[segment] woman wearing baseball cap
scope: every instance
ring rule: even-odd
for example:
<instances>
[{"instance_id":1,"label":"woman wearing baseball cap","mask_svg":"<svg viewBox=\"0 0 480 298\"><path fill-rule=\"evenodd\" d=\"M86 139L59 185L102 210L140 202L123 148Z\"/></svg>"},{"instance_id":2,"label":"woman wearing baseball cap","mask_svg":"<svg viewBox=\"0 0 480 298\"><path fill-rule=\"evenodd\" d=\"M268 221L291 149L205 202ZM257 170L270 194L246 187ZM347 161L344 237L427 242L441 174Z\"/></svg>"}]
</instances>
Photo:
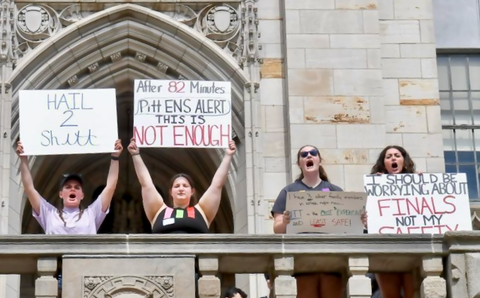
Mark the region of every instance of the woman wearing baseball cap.
<instances>
[{"instance_id":1,"label":"woman wearing baseball cap","mask_svg":"<svg viewBox=\"0 0 480 298\"><path fill-rule=\"evenodd\" d=\"M84 199L83 182L81 175L77 174L65 174L59 186L59 196L63 202L63 208L56 208L41 196L35 188L29 167L27 156L21 155L25 152L22 143L18 141L16 152L20 159L20 167L21 177L25 192L32 207L33 215L42 227L46 234L95 234L106 217L116 186L118 180L119 170L119 157L123 149L120 139L115 142L115 152L111 154L111 161L106 186L98 198L91 205L84 209L82 208L80 203Z\"/></svg>"}]
</instances>

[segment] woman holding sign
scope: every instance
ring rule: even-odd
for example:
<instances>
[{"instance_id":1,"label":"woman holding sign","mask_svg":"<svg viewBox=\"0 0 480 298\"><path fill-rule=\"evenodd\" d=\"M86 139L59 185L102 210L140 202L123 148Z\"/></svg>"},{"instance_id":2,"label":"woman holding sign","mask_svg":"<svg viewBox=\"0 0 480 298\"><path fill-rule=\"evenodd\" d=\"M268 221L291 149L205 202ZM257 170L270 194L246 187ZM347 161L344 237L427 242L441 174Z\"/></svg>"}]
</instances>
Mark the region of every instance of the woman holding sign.
<instances>
[{"instance_id":1,"label":"woman holding sign","mask_svg":"<svg viewBox=\"0 0 480 298\"><path fill-rule=\"evenodd\" d=\"M328 176L321 164L322 160L318 148L310 145L305 145L297 152L297 164L301 171L299 177L291 184L282 189L276 200L272 209L272 213L274 217L274 232L277 234L285 234L287 226L290 222L290 213L286 210L287 192L312 191L343 191L341 188L329 182ZM321 273L317 274L299 274L295 275L297 282L297 298L339 298L343 297L344 286L342 282L341 274L337 273ZM366 223L366 216L362 213L362 222Z\"/></svg>"},{"instance_id":2,"label":"woman holding sign","mask_svg":"<svg viewBox=\"0 0 480 298\"><path fill-rule=\"evenodd\" d=\"M371 174L376 174L380 175L385 174L397 174L416 173L414 163L407 151L403 147L397 146L388 146L382 150L375 165L372 167ZM413 298L415 292L413 275L410 273L381 273L375 275L383 298Z\"/></svg>"},{"instance_id":3,"label":"woman holding sign","mask_svg":"<svg viewBox=\"0 0 480 298\"><path fill-rule=\"evenodd\" d=\"M63 208L56 208L42 197L35 188L33 182L28 163L28 158L24 155L24 149L22 143L18 141L16 152L20 159L20 169L22 182L29 201L32 206L33 215L42 227L46 234L96 234L99 228L106 216L116 187L119 171L119 157L123 149L120 139L115 142L115 152L111 154L111 159L110 168L107 179L107 185L97 199L87 208L83 209L80 202L84 199L83 184L83 180L81 176L77 174L67 174L62 178L58 195L63 202Z\"/></svg>"},{"instance_id":4,"label":"woman holding sign","mask_svg":"<svg viewBox=\"0 0 480 298\"><path fill-rule=\"evenodd\" d=\"M146 166L141 157L134 138L127 147L132 156L136 173L141 185L144 208L147 217L151 224L153 233L209 233L209 228L217 213L220 205L222 189L227 178L229 168L234 154L236 150L235 141L230 141L224 157L214 176L210 186L197 203L195 199L195 189L192 178L185 174L177 174L171 179L169 187L169 194L173 202L173 207L167 206L154 184Z\"/></svg>"}]
</instances>

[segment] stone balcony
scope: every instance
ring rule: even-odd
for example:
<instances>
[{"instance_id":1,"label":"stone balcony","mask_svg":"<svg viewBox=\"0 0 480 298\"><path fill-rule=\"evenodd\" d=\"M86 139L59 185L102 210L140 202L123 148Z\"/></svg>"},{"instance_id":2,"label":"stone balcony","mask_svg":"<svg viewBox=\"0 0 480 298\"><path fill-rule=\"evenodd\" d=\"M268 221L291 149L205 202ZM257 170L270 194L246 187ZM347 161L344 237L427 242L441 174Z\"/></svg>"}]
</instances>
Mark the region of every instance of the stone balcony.
<instances>
[{"instance_id":1,"label":"stone balcony","mask_svg":"<svg viewBox=\"0 0 480 298\"><path fill-rule=\"evenodd\" d=\"M200 275L198 290L201 298L221 297L221 287L233 284L221 284L222 277L238 273L269 273L275 277L274 297L296 298L296 284L293 274L307 272L341 272L347 285L347 298L370 298L370 280L365 276L365 272L395 272L410 271L415 273L418 289L418 297L439 298L445 297L460 298L480 298L480 232L455 232L442 235L243 235L221 234L197 235L126 235L62 236L29 235L0 237L0 274L35 274L35 297L57 297L57 281L54 277L57 267L63 264L63 298L76 297L165 297L194 298L194 272L196 267Z\"/></svg>"}]
</instances>

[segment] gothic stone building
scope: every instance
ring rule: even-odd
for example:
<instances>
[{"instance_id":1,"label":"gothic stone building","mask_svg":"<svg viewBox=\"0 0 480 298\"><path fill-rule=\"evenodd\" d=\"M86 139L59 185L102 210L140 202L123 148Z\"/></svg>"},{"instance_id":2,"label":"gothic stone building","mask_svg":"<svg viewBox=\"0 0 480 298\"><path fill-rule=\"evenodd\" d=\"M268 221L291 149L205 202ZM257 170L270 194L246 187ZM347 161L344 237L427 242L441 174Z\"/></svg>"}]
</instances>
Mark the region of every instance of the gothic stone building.
<instances>
[{"instance_id":1,"label":"gothic stone building","mask_svg":"<svg viewBox=\"0 0 480 298\"><path fill-rule=\"evenodd\" d=\"M1 43L0 48L0 234L12 235L41 233L41 229L33 218L20 181L15 143L19 136L19 91L33 89L116 88L119 135L126 147L132 131L133 80L140 78L232 81L233 128L238 149L224 192L219 214L211 228L213 233L272 234L272 219L269 211L280 189L298 174L294 155L303 144L313 144L320 148L331 181L348 191L362 191L362 175L369 172L381 149L390 144L402 145L410 152L420 172L467 172L474 225L478 226L474 203L479 197L479 142L478 132L480 117L480 56L475 53L480 47L477 1L421 0L249 0L74 1L2 0L0 8ZM109 160L108 155L74 155L70 156L38 156L30 159L35 185L44 196L60 205L56 194L59 177L67 171L81 172L87 180L85 192L89 198L105 183ZM141 152L160 191L165 192L169 178L175 173L184 172L195 177L198 191L205 190L224 152L214 149L150 149ZM125 152L121 158L121 172L111 211L99 233L148 233L148 223L144 220L139 187L129 155ZM0 277L0 297L32 297L33 277L10 275ZM263 295L267 289L260 278L238 278L237 284L251 293L253 297Z\"/></svg>"}]
</instances>

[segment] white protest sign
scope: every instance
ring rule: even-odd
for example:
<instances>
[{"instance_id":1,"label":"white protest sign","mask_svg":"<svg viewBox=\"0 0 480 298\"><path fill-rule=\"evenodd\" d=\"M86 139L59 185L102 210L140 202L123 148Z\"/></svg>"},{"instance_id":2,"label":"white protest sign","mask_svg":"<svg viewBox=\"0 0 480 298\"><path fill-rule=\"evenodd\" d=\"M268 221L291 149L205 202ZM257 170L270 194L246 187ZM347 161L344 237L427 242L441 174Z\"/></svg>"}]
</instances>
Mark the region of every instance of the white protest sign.
<instances>
[{"instance_id":1,"label":"white protest sign","mask_svg":"<svg viewBox=\"0 0 480 298\"><path fill-rule=\"evenodd\" d=\"M134 103L134 137L139 147L194 147L227 148L231 137L231 82L202 81L142 80L135 80Z\"/></svg>"},{"instance_id":2,"label":"white protest sign","mask_svg":"<svg viewBox=\"0 0 480 298\"><path fill-rule=\"evenodd\" d=\"M118 137L117 122L116 97L115 89L87 89L83 90L21 90L19 94L20 134L20 139L24 147L25 155L44 155L67 154L99 153L114 152L114 144Z\"/></svg>"},{"instance_id":3,"label":"white protest sign","mask_svg":"<svg viewBox=\"0 0 480 298\"><path fill-rule=\"evenodd\" d=\"M367 194L368 230L370 234L442 234L448 231L472 230L469 199L466 174L462 173L447 173L433 174L425 173L423 174L400 174L368 175L364 176L364 187Z\"/></svg>"},{"instance_id":4,"label":"white protest sign","mask_svg":"<svg viewBox=\"0 0 480 298\"><path fill-rule=\"evenodd\" d=\"M361 219L361 215L365 210L366 198L366 194L361 192L341 192L303 191L301 192L289 192L287 195L286 209L290 212L291 221L287 226L287 234L300 233L337 233L362 234L364 229Z\"/></svg>"}]
</instances>

